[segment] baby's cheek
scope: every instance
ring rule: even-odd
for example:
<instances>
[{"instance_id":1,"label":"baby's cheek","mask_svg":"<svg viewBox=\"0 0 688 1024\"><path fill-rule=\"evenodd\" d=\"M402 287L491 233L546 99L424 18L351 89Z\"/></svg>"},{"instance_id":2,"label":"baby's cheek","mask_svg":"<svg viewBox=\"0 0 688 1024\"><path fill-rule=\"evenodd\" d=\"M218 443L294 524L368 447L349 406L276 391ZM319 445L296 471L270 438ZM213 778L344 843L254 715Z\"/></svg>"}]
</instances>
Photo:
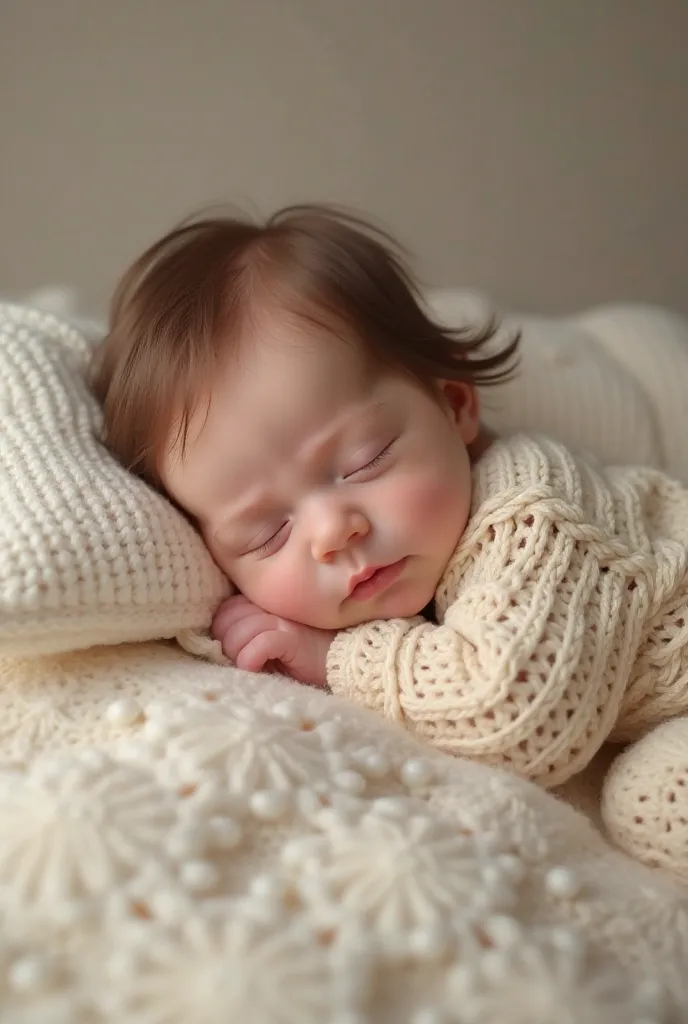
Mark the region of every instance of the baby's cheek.
<instances>
[{"instance_id":1,"label":"baby's cheek","mask_svg":"<svg viewBox=\"0 0 688 1024\"><path fill-rule=\"evenodd\" d=\"M293 578L289 579L288 574L277 568L264 568L245 583L245 591L252 601L269 612L287 618L294 618L296 605L298 601L298 587L295 583Z\"/></svg>"},{"instance_id":2,"label":"baby's cheek","mask_svg":"<svg viewBox=\"0 0 688 1024\"><path fill-rule=\"evenodd\" d=\"M449 485L446 479L433 475L398 481L396 485L390 488L389 501L395 515L410 529L427 530L429 526L447 521L455 523L464 516L468 500L457 486Z\"/></svg>"},{"instance_id":3,"label":"baby's cheek","mask_svg":"<svg viewBox=\"0 0 688 1024\"><path fill-rule=\"evenodd\" d=\"M286 559L276 557L272 565L264 565L252 580L246 582L244 592L253 602L272 614L297 621L312 621L317 595L313 592L313 588L307 585L302 573Z\"/></svg>"}]
</instances>

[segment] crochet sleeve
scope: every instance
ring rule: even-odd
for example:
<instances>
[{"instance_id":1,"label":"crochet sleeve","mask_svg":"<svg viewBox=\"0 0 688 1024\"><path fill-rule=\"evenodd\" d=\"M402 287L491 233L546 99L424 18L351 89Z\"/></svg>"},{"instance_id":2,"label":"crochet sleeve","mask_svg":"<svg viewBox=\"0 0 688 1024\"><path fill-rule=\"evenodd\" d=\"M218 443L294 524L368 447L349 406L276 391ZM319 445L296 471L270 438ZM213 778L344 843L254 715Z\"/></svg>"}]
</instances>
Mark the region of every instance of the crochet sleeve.
<instances>
[{"instance_id":1,"label":"crochet sleeve","mask_svg":"<svg viewBox=\"0 0 688 1024\"><path fill-rule=\"evenodd\" d=\"M628 580L601 562L596 544L582 538L576 526L559 528L538 512L488 526L489 531L469 544L445 577L445 612L440 626L419 619L375 621L338 633L328 654L328 682L333 692L349 697L399 722L444 751L505 768L549 787L559 785L586 765L611 732L622 698L630 656L637 643L628 616L622 613Z\"/></svg>"}]
</instances>

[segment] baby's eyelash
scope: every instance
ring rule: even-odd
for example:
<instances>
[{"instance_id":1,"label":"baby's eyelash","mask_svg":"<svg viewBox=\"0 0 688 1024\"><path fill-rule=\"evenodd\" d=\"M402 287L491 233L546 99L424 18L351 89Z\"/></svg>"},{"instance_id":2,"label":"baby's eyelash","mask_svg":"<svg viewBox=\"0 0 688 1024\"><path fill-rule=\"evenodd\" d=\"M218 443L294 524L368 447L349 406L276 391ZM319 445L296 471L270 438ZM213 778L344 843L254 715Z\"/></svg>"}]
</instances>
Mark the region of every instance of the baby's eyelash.
<instances>
[{"instance_id":1,"label":"baby's eyelash","mask_svg":"<svg viewBox=\"0 0 688 1024\"><path fill-rule=\"evenodd\" d=\"M271 550L282 532L289 523L285 522L279 528L268 540L256 548L252 549L250 553L253 555L258 557L267 554Z\"/></svg>"},{"instance_id":2,"label":"baby's eyelash","mask_svg":"<svg viewBox=\"0 0 688 1024\"><path fill-rule=\"evenodd\" d=\"M373 467L378 465L388 456L391 445L389 445L384 449L373 459L369 462L365 468Z\"/></svg>"},{"instance_id":3,"label":"baby's eyelash","mask_svg":"<svg viewBox=\"0 0 688 1024\"><path fill-rule=\"evenodd\" d=\"M387 458L394 443L393 440L371 460L357 471L365 470L375 468L383 462Z\"/></svg>"}]
</instances>

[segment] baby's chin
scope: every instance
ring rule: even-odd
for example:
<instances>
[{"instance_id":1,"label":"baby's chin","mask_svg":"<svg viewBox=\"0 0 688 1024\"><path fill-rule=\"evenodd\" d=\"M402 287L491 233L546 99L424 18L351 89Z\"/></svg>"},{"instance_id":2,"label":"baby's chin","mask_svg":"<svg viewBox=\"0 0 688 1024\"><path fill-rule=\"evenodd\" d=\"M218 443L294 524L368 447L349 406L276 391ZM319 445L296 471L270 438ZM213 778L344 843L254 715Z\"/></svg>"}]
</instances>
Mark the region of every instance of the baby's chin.
<instances>
[{"instance_id":1,"label":"baby's chin","mask_svg":"<svg viewBox=\"0 0 688 1024\"><path fill-rule=\"evenodd\" d=\"M408 594L390 595L389 600L382 600L353 604L340 610L339 614L333 615L331 621L316 624L321 628L340 630L357 626L374 620L408 619L427 612L428 607L434 599L434 589L429 592L429 596Z\"/></svg>"}]
</instances>

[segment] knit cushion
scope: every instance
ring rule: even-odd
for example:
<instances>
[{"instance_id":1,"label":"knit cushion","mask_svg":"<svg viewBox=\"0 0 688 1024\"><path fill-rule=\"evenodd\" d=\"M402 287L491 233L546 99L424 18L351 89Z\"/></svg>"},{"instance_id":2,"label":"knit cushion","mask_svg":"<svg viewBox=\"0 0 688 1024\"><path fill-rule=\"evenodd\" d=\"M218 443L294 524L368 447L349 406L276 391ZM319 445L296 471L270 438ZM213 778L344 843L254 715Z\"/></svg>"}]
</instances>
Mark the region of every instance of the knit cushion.
<instances>
[{"instance_id":1,"label":"knit cushion","mask_svg":"<svg viewBox=\"0 0 688 1024\"><path fill-rule=\"evenodd\" d=\"M159 495L119 467L98 441L101 414L85 383L90 345L79 331L47 314L0 302L0 654L22 656L71 650L102 644L173 637L179 630L207 627L215 606L228 591L228 584L185 519Z\"/></svg>"},{"instance_id":2,"label":"knit cushion","mask_svg":"<svg viewBox=\"0 0 688 1024\"><path fill-rule=\"evenodd\" d=\"M590 451L607 464L650 464L688 482L688 439L685 429L685 396L688 389L688 321L666 310L641 304L627 304L618 306L607 305L573 316L541 316L510 313L505 319L506 328L517 326L523 330L519 373L504 386L485 390L481 397L484 420L499 433L519 431L544 433L575 449ZM451 324L482 321L494 308L489 299L479 293L446 288L428 293L429 308L441 321Z\"/></svg>"}]
</instances>

